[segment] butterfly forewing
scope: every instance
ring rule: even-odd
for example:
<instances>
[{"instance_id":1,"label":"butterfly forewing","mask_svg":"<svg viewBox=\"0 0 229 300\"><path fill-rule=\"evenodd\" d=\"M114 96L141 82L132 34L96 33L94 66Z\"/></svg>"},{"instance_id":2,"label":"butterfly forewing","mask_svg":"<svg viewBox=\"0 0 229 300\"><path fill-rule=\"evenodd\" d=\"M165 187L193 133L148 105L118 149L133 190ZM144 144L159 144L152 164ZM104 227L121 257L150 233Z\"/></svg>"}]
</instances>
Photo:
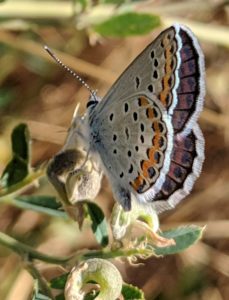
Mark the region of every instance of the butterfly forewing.
<instances>
[{"instance_id":1,"label":"butterfly forewing","mask_svg":"<svg viewBox=\"0 0 229 300\"><path fill-rule=\"evenodd\" d=\"M170 27L159 35L129 66L118 79L104 98L104 101L100 108L101 110L108 103L118 98L125 98L131 94L138 92L145 91L157 96L157 97L167 109L172 103L172 90L176 83L176 78L175 73L178 69L179 65L178 51L180 46L180 39L174 27Z\"/></svg>"},{"instance_id":2,"label":"butterfly forewing","mask_svg":"<svg viewBox=\"0 0 229 300\"><path fill-rule=\"evenodd\" d=\"M100 106L100 111L109 107L108 103L114 101L118 98L124 99L128 96L137 92L147 92L156 96L162 104L173 117L173 122L175 131L188 133L198 116L203 106L203 100L205 92L204 85L204 61L202 52L197 40L187 27L176 24L162 32L128 67L115 83L104 98Z\"/></svg>"}]
</instances>

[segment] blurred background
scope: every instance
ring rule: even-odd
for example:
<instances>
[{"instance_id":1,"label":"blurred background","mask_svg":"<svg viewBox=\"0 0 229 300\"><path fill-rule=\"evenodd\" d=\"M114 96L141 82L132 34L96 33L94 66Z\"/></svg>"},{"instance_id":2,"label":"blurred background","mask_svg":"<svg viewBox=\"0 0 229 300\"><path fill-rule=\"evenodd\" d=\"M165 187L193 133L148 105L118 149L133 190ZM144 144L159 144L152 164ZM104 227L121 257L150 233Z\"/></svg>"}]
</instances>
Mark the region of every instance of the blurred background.
<instances>
[{"instance_id":1,"label":"blurred background","mask_svg":"<svg viewBox=\"0 0 229 300\"><path fill-rule=\"evenodd\" d=\"M195 1L172 1L166 0L144 1L91 1L87 0L71 1L34 1L8 0L0 2L0 174L11 157L10 133L16 124L23 122L28 124L32 138L32 165L36 167L53 156L62 146L76 104L81 102L80 113L85 111L88 95L88 91L54 62L42 48L45 44L51 47L64 63L72 67L94 89L98 90L98 96L104 96L114 81L135 57L165 28L175 22L179 22L188 25L198 37L205 55L207 92L204 110L200 118L200 124L206 140L206 159L201 176L197 181L191 195L172 211L167 212L160 216L162 229L171 228L178 225L187 224L207 225L203 238L200 242L180 254L158 259L152 258L135 267L123 262L117 263L125 281L142 288L147 299L167 300L178 299L229 300L229 131L229 2L217 0ZM23 210L0 202L0 230L44 252L55 255L66 255L77 249L98 247L89 225L85 223L82 234L75 222L52 217L29 210ZM0 299L15 300L28 300L33 284L33 279L23 267L20 257L0 245ZM110 28L107 23L102 24L116 15L127 12L155 14L154 23L145 29L138 29L132 35L122 23ZM102 188L97 200L109 219L113 203L112 195L107 181L104 177ZM39 268L47 279L54 277L61 273L61 268L38 262ZM55 194L54 190L44 177L35 193L46 194Z\"/></svg>"}]
</instances>

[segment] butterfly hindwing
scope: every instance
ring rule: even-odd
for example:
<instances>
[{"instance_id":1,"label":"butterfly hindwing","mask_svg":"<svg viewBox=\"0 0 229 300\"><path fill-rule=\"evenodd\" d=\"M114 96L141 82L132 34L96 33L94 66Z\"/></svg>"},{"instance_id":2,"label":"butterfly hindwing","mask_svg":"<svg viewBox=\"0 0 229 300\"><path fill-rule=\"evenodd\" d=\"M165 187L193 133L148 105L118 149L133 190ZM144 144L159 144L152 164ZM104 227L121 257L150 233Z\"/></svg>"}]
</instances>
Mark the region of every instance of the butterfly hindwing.
<instances>
[{"instance_id":1,"label":"butterfly hindwing","mask_svg":"<svg viewBox=\"0 0 229 300\"><path fill-rule=\"evenodd\" d=\"M205 94L204 79L205 75L204 68L204 60L202 51L199 45L197 40L186 26L181 26L180 31L180 35L182 46L180 50L180 55L179 82L178 87L176 91L177 95L177 103L174 109L173 114L172 121L175 133L181 133L183 136L187 134L195 123L203 107L203 103Z\"/></svg>"},{"instance_id":2,"label":"butterfly hindwing","mask_svg":"<svg viewBox=\"0 0 229 300\"><path fill-rule=\"evenodd\" d=\"M204 159L204 139L201 131L198 125L195 124L191 132L186 136L181 138L180 136L175 137L173 150L171 156L171 162L170 167L163 184L161 190L155 197L153 202L153 206L156 210L160 212L164 210L173 208L177 204L186 196L189 194L197 178L199 177Z\"/></svg>"},{"instance_id":3,"label":"butterfly hindwing","mask_svg":"<svg viewBox=\"0 0 229 300\"><path fill-rule=\"evenodd\" d=\"M119 99L109 105L109 110L104 110L102 114L96 114L92 121L91 126L94 135L99 142L95 143L96 151L98 151L106 172L112 183L116 182L121 187L125 187L129 192L134 194L143 202L150 201L160 189L166 173L168 172L170 156L172 148L173 131L171 125L171 119L165 114L165 110L161 104L156 98L152 98L147 94L136 94L125 99Z\"/></svg>"}]
</instances>

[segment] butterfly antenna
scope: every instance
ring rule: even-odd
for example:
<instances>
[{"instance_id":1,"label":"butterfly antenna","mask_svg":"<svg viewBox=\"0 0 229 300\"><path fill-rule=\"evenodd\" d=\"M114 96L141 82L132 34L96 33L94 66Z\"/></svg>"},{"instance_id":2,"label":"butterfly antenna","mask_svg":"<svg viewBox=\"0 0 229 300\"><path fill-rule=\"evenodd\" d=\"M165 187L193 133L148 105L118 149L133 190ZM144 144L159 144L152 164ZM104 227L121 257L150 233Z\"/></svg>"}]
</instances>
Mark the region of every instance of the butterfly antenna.
<instances>
[{"instance_id":1,"label":"butterfly antenna","mask_svg":"<svg viewBox=\"0 0 229 300\"><path fill-rule=\"evenodd\" d=\"M96 92L90 88L88 84L77 74L71 69L60 60L49 47L45 45L44 48L53 59L63 68L68 72L82 84L85 88L89 90L90 94L94 97L95 101L97 101L96 96Z\"/></svg>"}]
</instances>

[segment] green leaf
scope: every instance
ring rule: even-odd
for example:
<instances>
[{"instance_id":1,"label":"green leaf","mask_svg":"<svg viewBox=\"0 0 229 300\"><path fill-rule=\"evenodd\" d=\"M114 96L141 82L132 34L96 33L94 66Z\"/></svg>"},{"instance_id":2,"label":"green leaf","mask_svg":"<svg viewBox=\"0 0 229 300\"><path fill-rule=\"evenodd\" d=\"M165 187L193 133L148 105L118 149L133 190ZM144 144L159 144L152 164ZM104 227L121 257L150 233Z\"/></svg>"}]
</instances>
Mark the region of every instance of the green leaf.
<instances>
[{"instance_id":1,"label":"green leaf","mask_svg":"<svg viewBox=\"0 0 229 300\"><path fill-rule=\"evenodd\" d=\"M65 300L65 298L64 293L62 293L58 295L55 297L55 300Z\"/></svg>"},{"instance_id":2,"label":"green leaf","mask_svg":"<svg viewBox=\"0 0 229 300\"><path fill-rule=\"evenodd\" d=\"M184 299L186 299L194 293L201 293L201 291L207 287L210 283L209 283L205 273L205 269L198 265L199 266L188 266L183 269L179 275L177 283L177 290L179 290L183 296Z\"/></svg>"},{"instance_id":3,"label":"green leaf","mask_svg":"<svg viewBox=\"0 0 229 300\"><path fill-rule=\"evenodd\" d=\"M160 25L160 19L158 16L144 13L127 12L129 13L125 13L111 17L110 19L103 22L94 26L95 31L104 36L119 37L123 37L137 35L143 35L148 33L152 31L152 30Z\"/></svg>"},{"instance_id":4,"label":"green leaf","mask_svg":"<svg viewBox=\"0 0 229 300\"><path fill-rule=\"evenodd\" d=\"M96 204L92 202L86 201L84 201L84 205L86 206L86 209L92 223L91 226L93 232L96 238L96 239L100 245L104 247L107 246L109 241L108 236L107 223L103 212L100 207Z\"/></svg>"},{"instance_id":5,"label":"green leaf","mask_svg":"<svg viewBox=\"0 0 229 300\"><path fill-rule=\"evenodd\" d=\"M84 9L89 5L88 1L89 2L88 0L73 0L73 3L76 4L77 3L78 4L79 2L82 7L82 9Z\"/></svg>"},{"instance_id":6,"label":"green leaf","mask_svg":"<svg viewBox=\"0 0 229 300\"><path fill-rule=\"evenodd\" d=\"M55 196L41 195L33 195L29 196L20 196L15 199L17 199L24 202L40 206L56 210L60 208L61 206L61 204L57 202L56 198Z\"/></svg>"},{"instance_id":7,"label":"green leaf","mask_svg":"<svg viewBox=\"0 0 229 300\"><path fill-rule=\"evenodd\" d=\"M28 174L29 170L29 134L28 129L26 124L19 124L19 125L15 127L11 135L12 147L13 156L11 160L6 167L1 177L1 186L6 187L12 186L13 185L19 182L25 178Z\"/></svg>"},{"instance_id":8,"label":"green leaf","mask_svg":"<svg viewBox=\"0 0 229 300\"><path fill-rule=\"evenodd\" d=\"M13 153L24 160L28 163L29 161L29 133L27 125L22 123L15 127L12 133L11 139L12 141L12 149Z\"/></svg>"},{"instance_id":9,"label":"green leaf","mask_svg":"<svg viewBox=\"0 0 229 300\"><path fill-rule=\"evenodd\" d=\"M52 196L42 195L33 195L29 196L20 196L15 198L10 202L14 205L23 209L27 209L47 214L52 216L68 218L66 212L60 210L61 206L61 204L56 201L56 197Z\"/></svg>"},{"instance_id":10,"label":"green leaf","mask_svg":"<svg viewBox=\"0 0 229 300\"><path fill-rule=\"evenodd\" d=\"M28 168L27 163L26 163L19 158L17 157L13 157L4 170L2 175L0 183L1 183L1 187L8 187L13 185L23 180L28 174Z\"/></svg>"},{"instance_id":11,"label":"green leaf","mask_svg":"<svg viewBox=\"0 0 229 300\"><path fill-rule=\"evenodd\" d=\"M196 225L190 225L192 226L178 227L178 228L163 232L161 235L166 238L172 238L176 241L176 245L167 247L155 247L155 254L158 255L168 255L178 253L186 249L190 246L192 245L200 239L202 235L204 228L205 227L194 226Z\"/></svg>"},{"instance_id":12,"label":"green leaf","mask_svg":"<svg viewBox=\"0 0 229 300\"><path fill-rule=\"evenodd\" d=\"M139 288L129 284L123 284L122 289L122 296L123 296L125 300L135 300L139 299L141 300L145 300L144 294L142 290L139 289Z\"/></svg>"},{"instance_id":13,"label":"green leaf","mask_svg":"<svg viewBox=\"0 0 229 300\"><path fill-rule=\"evenodd\" d=\"M128 2L125 0L100 0L100 3L103 4L114 4L119 5L125 2Z\"/></svg>"},{"instance_id":14,"label":"green leaf","mask_svg":"<svg viewBox=\"0 0 229 300\"><path fill-rule=\"evenodd\" d=\"M12 89L8 88L1 88L0 91L0 108L8 107L6 106L11 103L16 97L15 98L15 93Z\"/></svg>"},{"instance_id":15,"label":"green leaf","mask_svg":"<svg viewBox=\"0 0 229 300\"><path fill-rule=\"evenodd\" d=\"M52 279L51 278L50 285L51 288L63 290L65 287L65 283L66 285L67 278L69 274L69 272L67 273L65 273L59 276Z\"/></svg>"}]
</instances>

